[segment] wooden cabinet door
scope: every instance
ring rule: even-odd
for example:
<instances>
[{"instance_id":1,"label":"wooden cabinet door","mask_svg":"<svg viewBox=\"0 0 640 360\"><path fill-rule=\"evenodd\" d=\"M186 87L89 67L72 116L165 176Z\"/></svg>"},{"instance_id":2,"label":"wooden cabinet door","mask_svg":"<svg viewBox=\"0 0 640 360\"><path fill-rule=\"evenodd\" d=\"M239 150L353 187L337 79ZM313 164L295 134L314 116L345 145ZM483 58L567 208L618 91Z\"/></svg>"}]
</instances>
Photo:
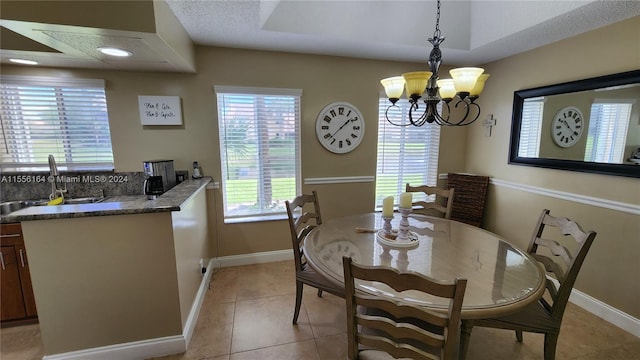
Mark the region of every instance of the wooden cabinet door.
<instances>
[{"instance_id":1,"label":"wooden cabinet door","mask_svg":"<svg viewBox=\"0 0 640 360\"><path fill-rule=\"evenodd\" d=\"M17 258L23 296L26 315L28 317L33 317L37 315L35 299L33 292L31 278L26 254L26 250L24 245L15 245L15 250Z\"/></svg>"},{"instance_id":2,"label":"wooden cabinet door","mask_svg":"<svg viewBox=\"0 0 640 360\"><path fill-rule=\"evenodd\" d=\"M0 289L2 296L0 315L0 321L24 318L26 315L22 290L18 260L14 246L1 246L1 264Z\"/></svg>"}]
</instances>

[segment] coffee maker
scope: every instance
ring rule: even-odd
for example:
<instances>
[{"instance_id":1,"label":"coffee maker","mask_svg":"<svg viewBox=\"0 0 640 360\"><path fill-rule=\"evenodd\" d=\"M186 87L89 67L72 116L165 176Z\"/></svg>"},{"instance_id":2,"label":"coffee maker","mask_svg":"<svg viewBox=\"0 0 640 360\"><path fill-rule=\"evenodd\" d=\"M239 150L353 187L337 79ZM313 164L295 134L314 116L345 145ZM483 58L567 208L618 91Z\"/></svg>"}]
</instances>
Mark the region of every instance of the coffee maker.
<instances>
[{"instance_id":1,"label":"coffee maker","mask_svg":"<svg viewBox=\"0 0 640 360\"><path fill-rule=\"evenodd\" d=\"M176 185L176 176L173 163L173 160L151 160L143 162L143 167L146 178L144 184L144 192L148 199L153 199L167 191Z\"/></svg>"}]
</instances>

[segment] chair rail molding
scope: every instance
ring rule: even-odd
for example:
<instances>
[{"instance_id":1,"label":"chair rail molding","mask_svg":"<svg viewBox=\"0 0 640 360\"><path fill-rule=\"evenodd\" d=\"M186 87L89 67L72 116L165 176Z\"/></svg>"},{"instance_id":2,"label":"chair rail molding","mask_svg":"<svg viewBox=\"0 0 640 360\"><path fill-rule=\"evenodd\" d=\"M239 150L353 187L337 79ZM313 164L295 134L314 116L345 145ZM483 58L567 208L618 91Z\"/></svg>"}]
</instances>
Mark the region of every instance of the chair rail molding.
<instances>
[{"instance_id":1,"label":"chair rail molding","mask_svg":"<svg viewBox=\"0 0 640 360\"><path fill-rule=\"evenodd\" d=\"M635 215L640 215L640 205L622 202L606 199L588 196L584 195L528 185L510 181L497 179L490 177L490 184L497 186L501 186L527 192L531 193L555 198L584 204L628 213ZM439 174L438 180L447 180L447 173ZM476 174L462 173L460 174L474 175Z\"/></svg>"},{"instance_id":2,"label":"chair rail molding","mask_svg":"<svg viewBox=\"0 0 640 360\"><path fill-rule=\"evenodd\" d=\"M604 208L632 214L636 215L640 215L640 205L622 202L606 199L594 197L573 193L532 186L509 181L491 178L490 183L497 186L501 186L523 191L555 198Z\"/></svg>"}]
</instances>

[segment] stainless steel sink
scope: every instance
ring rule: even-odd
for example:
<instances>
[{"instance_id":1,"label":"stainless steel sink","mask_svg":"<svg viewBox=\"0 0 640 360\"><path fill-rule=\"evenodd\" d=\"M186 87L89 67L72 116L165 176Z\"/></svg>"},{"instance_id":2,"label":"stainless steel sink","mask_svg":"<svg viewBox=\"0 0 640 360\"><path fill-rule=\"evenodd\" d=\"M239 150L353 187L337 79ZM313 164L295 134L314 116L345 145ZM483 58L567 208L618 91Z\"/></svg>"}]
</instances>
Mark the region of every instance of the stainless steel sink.
<instances>
[{"instance_id":1,"label":"stainless steel sink","mask_svg":"<svg viewBox=\"0 0 640 360\"><path fill-rule=\"evenodd\" d=\"M98 203L103 201L107 198L103 197L84 197L80 198L75 198L67 199L66 197L63 204L81 204L94 203Z\"/></svg>"},{"instance_id":2,"label":"stainless steel sink","mask_svg":"<svg viewBox=\"0 0 640 360\"><path fill-rule=\"evenodd\" d=\"M0 203L0 215L5 215L18 210L28 207L35 206L39 206L46 205L47 201L45 200L20 200L16 201L12 201Z\"/></svg>"},{"instance_id":3,"label":"stainless steel sink","mask_svg":"<svg viewBox=\"0 0 640 360\"><path fill-rule=\"evenodd\" d=\"M13 212L29 207L34 206L47 206L48 200L18 200L14 201L11 201L0 203L0 215L6 215ZM65 198L63 204L81 204L98 203L103 201L107 198L103 197L84 197L80 198Z\"/></svg>"}]
</instances>

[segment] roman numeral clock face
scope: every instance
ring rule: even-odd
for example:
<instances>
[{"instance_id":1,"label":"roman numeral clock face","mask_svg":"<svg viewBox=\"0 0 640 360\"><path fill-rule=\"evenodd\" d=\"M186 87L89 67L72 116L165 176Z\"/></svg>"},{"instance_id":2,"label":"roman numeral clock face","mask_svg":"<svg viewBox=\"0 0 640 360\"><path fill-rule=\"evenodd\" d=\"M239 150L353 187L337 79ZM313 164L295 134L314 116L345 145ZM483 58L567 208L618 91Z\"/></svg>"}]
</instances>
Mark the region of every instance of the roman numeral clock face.
<instances>
[{"instance_id":1,"label":"roman numeral clock face","mask_svg":"<svg viewBox=\"0 0 640 360\"><path fill-rule=\"evenodd\" d=\"M324 107L320 112L316 121L316 134L319 141L326 149L334 153L343 154L355 150L362 140L364 135L364 120L362 115L356 107L346 102L334 102Z\"/></svg>"},{"instance_id":2,"label":"roman numeral clock face","mask_svg":"<svg viewBox=\"0 0 640 360\"><path fill-rule=\"evenodd\" d=\"M565 148L575 145L582 136L584 125L583 116L579 109L572 107L565 107L556 113L552 121L551 134L554 141L558 146Z\"/></svg>"}]
</instances>

